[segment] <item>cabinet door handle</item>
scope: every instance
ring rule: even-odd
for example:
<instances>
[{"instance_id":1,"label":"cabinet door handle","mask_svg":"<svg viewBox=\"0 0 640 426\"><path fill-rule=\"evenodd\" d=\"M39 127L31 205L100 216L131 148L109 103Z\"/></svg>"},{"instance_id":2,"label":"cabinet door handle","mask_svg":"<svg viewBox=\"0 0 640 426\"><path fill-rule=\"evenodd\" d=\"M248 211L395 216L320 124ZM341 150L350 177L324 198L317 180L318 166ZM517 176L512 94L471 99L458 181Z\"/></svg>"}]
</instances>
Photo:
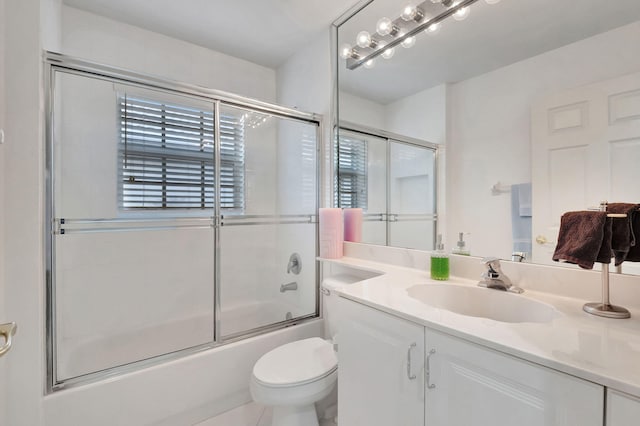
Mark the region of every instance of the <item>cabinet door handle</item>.
<instances>
[{"instance_id":1,"label":"cabinet door handle","mask_svg":"<svg viewBox=\"0 0 640 426\"><path fill-rule=\"evenodd\" d=\"M15 335L17 327L15 322L4 324L0 324L0 336L4 337L5 342L0 348L0 357L6 353L11 349L12 345L12 336Z\"/></svg>"},{"instance_id":2,"label":"cabinet door handle","mask_svg":"<svg viewBox=\"0 0 640 426\"><path fill-rule=\"evenodd\" d=\"M413 344L410 344L408 349L407 352L407 376L409 380L413 380L417 377L416 375L411 373L412 368L411 367L411 351L415 346L416 348L416 343L411 343Z\"/></svg>"},{"instance_id":3,"label":"cabinet door handle","mask_svg":"<svg viewBox=\"0 0 640 426\"><path fill-rule=\"evenodd\" d=\"M428 389L433 389L437 386L435 384L431 384L430 381L430 360L431 356L435 354L436 350L435 349L431 349L428 354L426 358L426 369L425 367L426 384Z\"/></svg>"}]
</instances>

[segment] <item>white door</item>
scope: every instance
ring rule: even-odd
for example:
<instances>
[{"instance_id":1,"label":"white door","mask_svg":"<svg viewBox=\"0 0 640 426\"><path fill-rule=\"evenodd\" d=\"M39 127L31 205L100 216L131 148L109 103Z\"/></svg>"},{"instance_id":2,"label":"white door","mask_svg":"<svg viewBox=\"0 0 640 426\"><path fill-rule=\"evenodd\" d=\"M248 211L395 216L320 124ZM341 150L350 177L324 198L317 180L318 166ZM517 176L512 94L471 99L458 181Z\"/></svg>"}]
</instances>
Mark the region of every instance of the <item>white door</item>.
<instances>
[{"instance_id":1,"label":"white door","mask_svg":"<svg viewBox=\"0 0 640 426\"><path fill-rule=\"evenodd\" d=\"M640 91L640 72L546 96L532 105L532 153L533 211L533 262L550 264L557 238L561 215L566 211L581 210L598 206L600 201L619 202L640 202L640 186L634 183L640 181ZM624 264L623 271L631 270L629 265Z\"/></svg>"},{"instance_id":2,"label":"white door","mask_svg":"<svg viewBox=\"0 0 640 426\"><path fill-rule=\"evenodd\" d=\"M427 426L580 426L602 426L604 387L508 356L456 338L427 329L425 337L426 349L429 356L425 367L427 371L425 417Z\"/></svg>"},{"instance_id":3,"label":"white door","mask_svg":"<svg viewBox=\"0 0 640 426\"><path fill-rule=\"evenodd\" d=\"M607 409L606 418L606 426L633 426L638 424L640 417L640 399L636 398L614 390L607 389L607 400L606 405Z\"/></svg>"},{"instance_id":4,"label":"white door","mask_svg":"<svg viewBox=\"0 0 640 426\"><path fill-rule=\"evenodd\" d=\"M345 299L339 299L339 308L344 314L338 337L338 353L339 371L338 380L339 416L338 423L351 426L416 426L424 424L424 381L423 372L424 344L424 328L415 324Z\"/></svg>"}]
</instances>

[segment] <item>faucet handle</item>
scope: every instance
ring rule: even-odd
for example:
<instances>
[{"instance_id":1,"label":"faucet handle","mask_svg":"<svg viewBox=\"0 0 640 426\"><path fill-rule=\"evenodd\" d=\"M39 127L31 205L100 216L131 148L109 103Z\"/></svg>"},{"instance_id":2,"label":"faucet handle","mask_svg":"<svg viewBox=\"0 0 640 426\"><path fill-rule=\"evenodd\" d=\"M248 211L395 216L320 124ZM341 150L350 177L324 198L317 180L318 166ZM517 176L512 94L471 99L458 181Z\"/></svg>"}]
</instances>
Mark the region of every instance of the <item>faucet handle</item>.
<instances>
[{"instance_id":1,"label":"faucet handle","mask_svg":"<svg viewBox=\"0 0 640 426\"><path fill-rule=\"evenodd\" d=\"M490 265L495 264L496 261L499 266L500 259L496 257L484 257L483 259L482 257L482 262L486 265Z\"/></svg>"}]
</instances>

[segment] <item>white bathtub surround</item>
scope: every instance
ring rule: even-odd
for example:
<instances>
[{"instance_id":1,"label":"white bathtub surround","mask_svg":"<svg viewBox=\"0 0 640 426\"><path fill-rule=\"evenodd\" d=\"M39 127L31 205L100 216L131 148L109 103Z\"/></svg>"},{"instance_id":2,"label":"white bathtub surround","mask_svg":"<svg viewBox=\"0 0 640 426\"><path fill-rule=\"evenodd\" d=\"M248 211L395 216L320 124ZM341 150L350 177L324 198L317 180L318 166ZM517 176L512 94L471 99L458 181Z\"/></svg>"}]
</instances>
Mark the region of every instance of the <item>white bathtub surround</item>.
<instances>
[{"instance_id":1,"label":"white bathtub surround","mask_svg":"<svg viewBox=\"0 0 640 426\"><path fill-rule=\"evenodd\" d=\"M44 416L51 425L123 426L147 424L157 426L171 426L195 424L250 402L249 380L253 366L261 355L282 344L310 337L322 335L323 320L315 320L296 326L222 346L217 348L108 379L44 396Z\"/></svg>"},{"instance_id":2,"label":"white bathtub surround","mask_svg":"<svg viewBox=\"0 0 640 426\"><path fill-rule=\"evenodd\" d=\"M407 289L418 284L442 284L429 279L428 252L345 243L345 257L326 264L324 272L326 277L334 271L343 272L347 267L385 273L337 290L341 296L460 338L636 396L640 396L640 370L636 367L640 356L640 296L639 277L621 276L612 278L612 301L625 306L632 312L632 318L627 320L615 320L590 316L582 311L582 306L586 301L599 300L600 276L598 272L504 262L503 269L515 284L525 289L525 294L508 296L530 299L552 305L561 315L547 323L509 323L461 315L442 309L436 309L409 296ZM465 256L452 256L452 278L448 283L475 287L483 267L479 259Z\"/></svg>"}]
</instances>

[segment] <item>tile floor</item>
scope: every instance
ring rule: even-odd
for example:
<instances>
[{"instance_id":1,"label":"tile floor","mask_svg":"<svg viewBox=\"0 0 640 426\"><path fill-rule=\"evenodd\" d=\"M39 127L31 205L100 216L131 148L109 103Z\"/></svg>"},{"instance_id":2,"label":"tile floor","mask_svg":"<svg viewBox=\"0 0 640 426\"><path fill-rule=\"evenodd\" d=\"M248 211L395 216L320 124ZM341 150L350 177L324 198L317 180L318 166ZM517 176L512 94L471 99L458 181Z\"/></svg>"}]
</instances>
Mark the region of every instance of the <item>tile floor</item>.
<instances>
[{"instance_id":1,"label":"tile floor","mask_svg":"<svg viewBox=\"0 0 640 426\"><path fill-rule=\"evenodd\" d=\"M270 408L259 405L253 402L247 404L221 414L215 417L199 423L193 426L271 426L272 412ZM332 420L321 420L319 426L338 426Z\"/></svg>"}]
</instances>

